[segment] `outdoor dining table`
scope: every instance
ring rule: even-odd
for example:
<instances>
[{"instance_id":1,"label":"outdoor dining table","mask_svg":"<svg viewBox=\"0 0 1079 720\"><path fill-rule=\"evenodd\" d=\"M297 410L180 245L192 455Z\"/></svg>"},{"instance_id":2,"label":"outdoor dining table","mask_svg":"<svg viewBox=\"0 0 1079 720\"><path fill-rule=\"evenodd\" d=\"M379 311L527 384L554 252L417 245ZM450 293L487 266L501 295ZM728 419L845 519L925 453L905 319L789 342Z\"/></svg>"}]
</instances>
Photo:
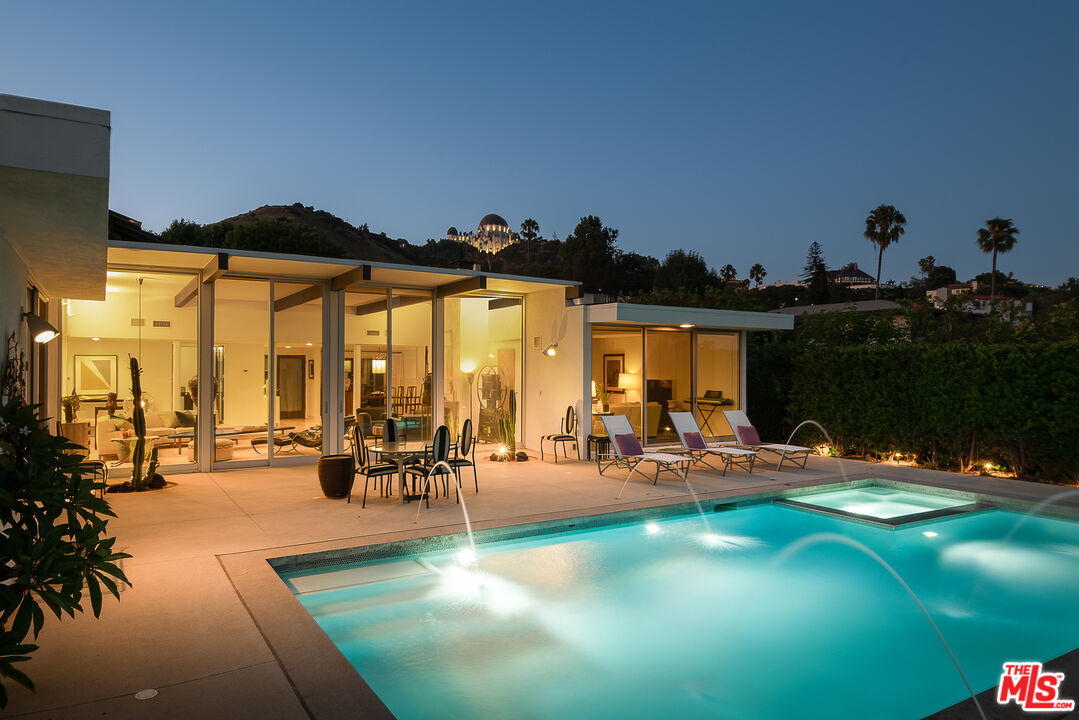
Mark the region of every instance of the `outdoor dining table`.
<instances>
[{"instance_id":1,"label":"outdoor dining table","mask_svg":"<svg viewBox=\"0 0 1079 720\"><path fill-rule=\"evenodd\" d=\"M429 444L422 441L399 441L388 443L381 443L370 448L371 452L383 460L396 463L398 469L400 501L403 505L407 501L406 492L406 483L404 469L406 464L422 459ZM451 444L451 452L455 445Z\"/></svg>"}]
</instances>

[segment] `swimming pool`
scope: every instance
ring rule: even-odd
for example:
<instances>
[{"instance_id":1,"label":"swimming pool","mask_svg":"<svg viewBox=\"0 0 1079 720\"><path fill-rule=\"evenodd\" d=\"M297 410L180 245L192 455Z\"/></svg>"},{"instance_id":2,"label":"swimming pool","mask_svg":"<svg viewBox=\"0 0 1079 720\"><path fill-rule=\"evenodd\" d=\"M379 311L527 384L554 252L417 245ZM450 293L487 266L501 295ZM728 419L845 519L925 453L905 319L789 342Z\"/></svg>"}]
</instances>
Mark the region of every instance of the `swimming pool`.
<instances>
[{"instance_id":1,"label":"swimming pool","mask_svg":"<svg viewBox=\"0 0 1079 720\"><path fill-rule=\"evenodd\" d=\"M707 515L708 533L697 514L482 544L476 570L461 568L452 549L283 575L311 615L397 717L641 718L658 716L716 718L921 718L967 697L963 682L921 611L889 573L859 549L826 538L837 534L861 543L896 569L924 603L955 653L976 692L996 685L1004 661L1054 658L1079 646L1079 625L1072 610L1079 593L1079 523L997 510L962 515L927 524L887 529L767 503Z\"/></svg>"}]
</instances>

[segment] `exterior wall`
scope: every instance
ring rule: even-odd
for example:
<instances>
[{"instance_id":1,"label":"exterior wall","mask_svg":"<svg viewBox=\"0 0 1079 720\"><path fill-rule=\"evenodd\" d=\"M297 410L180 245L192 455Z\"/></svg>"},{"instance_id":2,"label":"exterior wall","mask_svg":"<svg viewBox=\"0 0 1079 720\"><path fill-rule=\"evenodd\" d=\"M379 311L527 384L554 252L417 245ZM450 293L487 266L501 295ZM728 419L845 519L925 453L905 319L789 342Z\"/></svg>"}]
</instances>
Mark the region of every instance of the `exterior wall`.
<instances>
[{"instance_id":1,"label":"exterior wall","mask_svg":"<svg viewBox=\"0 0 1079 720\"><path fill-rule=\"evenodd\" d=\"M558 431L560 419L564 417L568 405L573 405L577 413L579 435L584 456L583 438L587 435L590 395L584 388L589 379L585 371L590 363L590 342L586 342L583 307L565 307L565 288L534 292L526 296L525 305L524 370L526 380L523 401L524 428L523 433L525 447L538 451L540 436ZM547 357L540 351L552 342L558 344L556 357Z\"/></svg>"},{"instance_id":2,"label":"exterior wall","mask_svg":"<svg viewBox=\"0 0 1079 720\"><path fill-rule=\"evenodd\" d=\"M0 328L6 348L6 340L12 331L16 331L23 349L26 350L24 329L21 325L21 312L26 301L27 269L21 259L0 234Z\"/></svg>"}]
</instances>

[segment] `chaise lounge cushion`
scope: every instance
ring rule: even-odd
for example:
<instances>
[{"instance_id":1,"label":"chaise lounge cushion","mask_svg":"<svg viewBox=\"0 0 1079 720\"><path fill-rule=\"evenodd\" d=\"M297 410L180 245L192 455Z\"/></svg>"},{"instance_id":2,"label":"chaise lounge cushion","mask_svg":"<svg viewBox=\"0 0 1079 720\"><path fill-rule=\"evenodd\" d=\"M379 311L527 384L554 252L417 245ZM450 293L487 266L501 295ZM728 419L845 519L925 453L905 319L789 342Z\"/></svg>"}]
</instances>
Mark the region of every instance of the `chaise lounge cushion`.
<instances>
[{"instance_id":1,"label":"chaise lounge cushion","mask_svg":"<svg viewBox=\"0 0 1079 720\"><path fill-rule=\"evenodd\" d=\"M699 432L687 432L684 436L686 446L691 449L698 450L703 450L707 449L707 446Z\"/></svg>"},{"instance_id":2,"label":"chaise lounge cushion","mask_svg":"<svg viewBox=\"0 0 1079 720\"><path fill-rule=\"evenodd\" d=\"M762 444L758 433L753 426L737 426L737 433L740 444L752 446Z\"/></svg>"},{"instance_id":3,"label":"chaise lounge cushion","mask_svg":"<svg viewBox=\"0 0 1079 720\"><path fill-rule=\"evenodd\" d=\"M638 456L643 454L643 449L638 438L635 434L627 433L625 434L617 434L614 439L618 446L620 453L624 456Z\"/></svg>"}]
</instances>

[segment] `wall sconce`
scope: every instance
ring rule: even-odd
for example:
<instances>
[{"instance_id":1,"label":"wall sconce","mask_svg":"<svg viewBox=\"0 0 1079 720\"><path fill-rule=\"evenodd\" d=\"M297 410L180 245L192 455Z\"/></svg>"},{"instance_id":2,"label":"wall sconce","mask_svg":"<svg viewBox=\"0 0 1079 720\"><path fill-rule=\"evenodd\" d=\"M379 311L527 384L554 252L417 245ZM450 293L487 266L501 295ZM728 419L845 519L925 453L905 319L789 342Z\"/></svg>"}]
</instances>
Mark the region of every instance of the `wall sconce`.
<instances>
[{"instance_id":1,"label":"wall sconce","mask_svg":"<svg viewBox=\"0 0 1079 720\"><path fill-rule=\"evenodd\" d=\"M48 343L59 335L59 331L51 324L36 314L29 312L24 312L23 317L26 321L31 335L35 343Z\"/></svg>"},{"instance_id":2,"label":"wall sconce","mask_svg":"<svg viewBox=\"0 0 1079 720\"><path fill-rule=\"evenodd\" d=\"M545 355L549 357L554 357L557 353L557 343L552 343L545 348L542 352Z\"/></svg>"}]
</instances>

